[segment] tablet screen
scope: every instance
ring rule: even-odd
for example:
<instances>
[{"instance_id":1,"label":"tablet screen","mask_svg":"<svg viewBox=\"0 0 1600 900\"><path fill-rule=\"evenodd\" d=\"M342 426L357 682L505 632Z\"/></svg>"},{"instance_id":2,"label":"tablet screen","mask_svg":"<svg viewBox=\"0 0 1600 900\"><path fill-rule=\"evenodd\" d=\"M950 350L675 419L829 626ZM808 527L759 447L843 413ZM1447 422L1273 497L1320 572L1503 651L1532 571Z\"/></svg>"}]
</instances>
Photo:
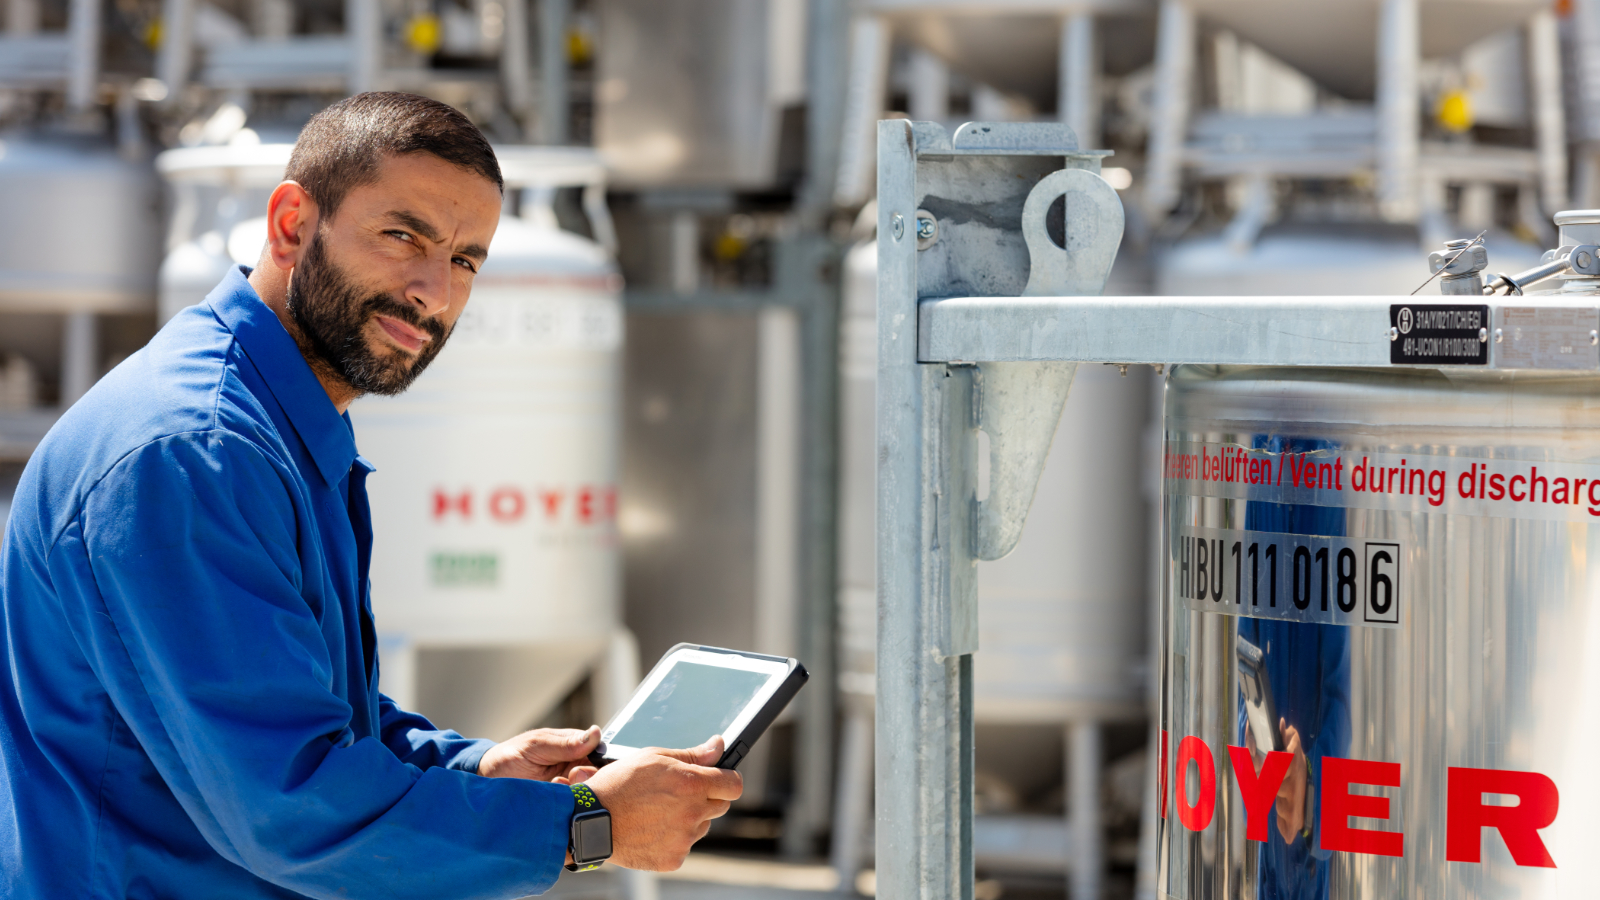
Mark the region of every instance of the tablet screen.
<instances>
[{"instance_id":1,"label":"tablet screen","mask_svg":"<svg viewBox=\"0 0 1600 900\"><path fill-rule=\"evenodd\" d=\"M626 747L680 749L698 746L713 736L724 732L772 677L769 673L694 663L680 660L671 667L611 741Z\"/></svg>"}]
</instances>

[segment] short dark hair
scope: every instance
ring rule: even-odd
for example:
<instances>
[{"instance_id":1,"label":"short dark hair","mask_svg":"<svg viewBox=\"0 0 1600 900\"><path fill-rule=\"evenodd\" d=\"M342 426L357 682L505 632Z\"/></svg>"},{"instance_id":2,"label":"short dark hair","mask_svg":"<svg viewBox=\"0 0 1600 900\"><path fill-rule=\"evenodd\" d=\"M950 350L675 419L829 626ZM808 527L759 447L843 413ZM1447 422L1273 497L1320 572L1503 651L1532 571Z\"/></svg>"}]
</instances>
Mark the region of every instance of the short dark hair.
<instances>
[{"instance_id":1,"label":"short dark hair","mask_svg":"<svg viewBox=\"0 0 1600 900\"><path fill-rule=\"evenodd\" d=\"M350 190L376 181L380 164L386 157L425 152L488 179L504 194L503 179L494 152L481 131L458 110L428 98L403 92L366 92L344 99L317 113L300 132L284 176L300 185L317 204L324 220L333 216Z\"/></svg>"}]
</instances>

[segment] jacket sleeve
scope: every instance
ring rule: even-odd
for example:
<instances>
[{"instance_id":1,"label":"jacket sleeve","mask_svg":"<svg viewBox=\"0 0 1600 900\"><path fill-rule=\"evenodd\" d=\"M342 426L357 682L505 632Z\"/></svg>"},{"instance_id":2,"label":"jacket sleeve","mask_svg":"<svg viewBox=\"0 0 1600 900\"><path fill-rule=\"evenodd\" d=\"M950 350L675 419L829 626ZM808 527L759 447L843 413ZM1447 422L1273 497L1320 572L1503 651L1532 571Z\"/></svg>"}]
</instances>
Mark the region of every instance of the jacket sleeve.
<instances>
[{"instance_id":1,"label":"jacket sleeve","mask_svg":"<svg viewBox=\"0 0 1600 900\"><path fill-rule=\"evenodd\" d=\"M216 851L270 883L319 898L507 898L542 892L554 883L563 861L573 799L565 786L513 779L487 779L445 766L412 766L375 738L354 739L351 708L333 689L335 673L321 632L321 611L302 594L297 544L304 518L287 465L238 435L217 431L174 436L142 446L116 465L89 493L82 509L53 543L48 570L82 647L117 709L183 808Z\"/></svg>"},{"instance_id":2,"label":"jacket sleeve","mask_svg":"<svg viewBox=\"0 0 1600 900\"><path fill-rule=\"evenodd\" d=\"M420 714L403 710L388 696L379 694L381 741L402 761L423 769L438 767L475 773L484 754L494 745L494 741L465 738L454 730L440 729Z\"/></svg>"}]
</instances>

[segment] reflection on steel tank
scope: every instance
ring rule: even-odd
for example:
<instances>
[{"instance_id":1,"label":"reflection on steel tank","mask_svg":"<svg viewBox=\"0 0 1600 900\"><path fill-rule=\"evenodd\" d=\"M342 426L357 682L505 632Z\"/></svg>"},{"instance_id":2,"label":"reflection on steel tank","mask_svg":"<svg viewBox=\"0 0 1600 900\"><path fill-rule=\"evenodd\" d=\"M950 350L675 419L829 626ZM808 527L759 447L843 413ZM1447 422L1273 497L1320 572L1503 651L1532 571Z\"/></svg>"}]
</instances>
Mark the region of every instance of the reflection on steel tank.
<instances>
[{"instance_id":1,"label":"reflection on steel tank","mask_svg":"<svg viewBox=\"0 0 1600 900\"><path fill-rule=\"evenodd\" d=\"M1056 725L1064 728L1069 766L1068 810L1073 815L1099 816L1100 722L1138 720L1146 714L1147 614L1147 503L1142 476L1144 430L1150 414L1150 367L1079 366L1018 547L1006 559L978 564L979 651L974 658L975 719L982 725ZM872 703L875 674L875 506L876 244L868 240L852 250L846 258L840 356L840 679L846 710L835 834L835 865L847 879L859 868L870 794ZM978 817L978 862L1060 872L1070 865L1090 865L1075 848L1070 863L1057 848L1037 853L1064 829L1060 820L991 821ZM1005 839L986 843L990 826L1006 825ZM980 470L980 497L985 490L985 467Z\"/></svg>"},{"instance_id":2,"label":"reflection on steel tank","mask_svg":"<svg viewBox=\"0 0 1600 900\"><path fill-rule=\"evenodd\" d=\"M361 398L350 409L359 448L378 470L368 480L374 524L373 605L385 666L382 688L392 697L465 733L502 739L536 723L588 676L593 675L595 714L602 721L637 682L637 654L621 623L616 517L622 328L621 283L610 251L599 241L559 228L552 203L558 189L588 189L596 201L604 170L593 153L560 148L497 147L509 200L499 226L464 311L444 351L404 394ZM589 203L589 231L610 240L603 206Z\"/></svg>"},{"instance_id":3,"label":"reflection on steel tank","mask_svg":"<svg viewBox=\"0 0 1600 900\"><path fill-rule=\"evenodd\" d=\"M1592 750L1600 735L1592 711L1600 705L1600 614L1593 561L1600 553L1600 423L1592 332L1600 279L1567 274L1555 289L1508 302L1485 327L1500 366L1526 356L1543 371L1468 368L1363 370L1178 367L1169 381L1166 404L1160 862L1163 897L1577 897L1600 891L1592 838L1600 831ZM1600 212L1558 214L1562 246L1600 242ZM1467 325L1487 307L1455 307Z\"/></svg>"}]
</instances>

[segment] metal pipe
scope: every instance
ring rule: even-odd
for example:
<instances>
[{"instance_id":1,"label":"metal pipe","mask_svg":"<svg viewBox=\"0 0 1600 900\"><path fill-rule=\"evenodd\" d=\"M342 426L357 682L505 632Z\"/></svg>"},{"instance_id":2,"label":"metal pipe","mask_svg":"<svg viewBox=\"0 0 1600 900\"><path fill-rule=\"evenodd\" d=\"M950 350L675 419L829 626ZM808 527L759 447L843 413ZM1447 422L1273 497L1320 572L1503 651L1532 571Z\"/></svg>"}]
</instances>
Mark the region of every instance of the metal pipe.
<instances>
[{"instance_id":1,"label":"metal pipe","mask_svg":"<svg viewBox=\"0 0 1600 900\"><path fill-rule=\"evenodd\" d=\"M857 16L850 25L849 77L844 104L843 127L837 179L833 192L834 203L841 206L857 206L869 198L877 136L875 124L883 111L888 69L890 34L885 22L875 16Z\"/></svg>"},{"instance_id":2,"label":"metal pipe","mask_svg":"<svg viewBox=\"0 0 1600 900\"><path fill-rule=\"evenodd\" d=\"M829 818L836 746L836 667L838 566L838 485L839 283L820 273L838 271L838 251L832 241L817 235L785 242L776 257L777 284L805 293L807 300L794 306L800 317L800 433L806 436L800 453L799 541L798 577L800 626L796 649L811 673L812 695L797 703L795 795L786 816L782 852L793 859L812 856L817 833L825 829Z\"/></svg>"},{"instance_id":3,"label":"metal pipe","mask_svg":"<svg viewBox=\"0 0 1600 900\"><path fill-rule=\"evenodd\" d=\"M1383 0L1377 36L1377 192L1381 214L1390 221L1414 221L1418 214L1416 188L1419 147L1418 119L1419 115L1418 78L1420 56L1418 0Z\"/></svg>"},{"instance_id":4,"label":"metal pipe","mask_svg":"<svg viewBox=\"0 0 1600 900\"><path fill-rule=\"evenodd\" d=\"M1146 213L1157 222L1164 219L1180 198L1184 144L1186 140L1194 68L1195 20L1192 12L1183 0L1162 0L1158 23L1155 82L1149 138L1144 203Z\"/></svg>"},{"instance_id":5,"label":"metal pipe","mask_svg":"<svg viewBox=\"0 0 1600 900\"><path fill-rule=\"evenodd\" d=\"M912 50L908 63L909 78L907 88L908 113L913 120L943 122L949 118L949 69L943 61L925 50Z\"/></svg>"},{"instance_id":6,"label":"metal pipe","mask_svg":"<svg viewBox=\"0 0 1600 900\"><path fill-rule=\"evenodd\" d=\"M1058 71L1058 108L1060 120L1074 131L1080 148L1099 147L1098 63L1096 41L1096 24L1093 12L1078 10L1068 14L1061 24Z\"/></svg>"},{"instance_id":7,"label":"metal pipe","mask_svg":"<svg viewBox=\"0 0 1600 900\"><path fill-rule=\"evenodd\" d=\"M1529 20L1526 27L1529 68L1529 85L1539 169L1541 203L1547 216L1568 207L1568 179L1567 138L1562 87L1562 66L1559 35L1554 14L1550 9L1542 9Z\"/></svg>"},{"instance_id":8,"label":"metal pipe","mask_svg":"<svg viewBox=\"0 0 1600 900\"><path fill-rule=\"evenodd\" d=\"M1072 864L1069 876L1069 900L1100 900L1104 878L1104 847L1100 792L1102 736L1100 723L1093 721L1077 721L1067 725L1066 775L1069 801L1068 808L1072 841Z\"/></svg>"},{"instance_id":9,"label":"metal pipe","mask_svg":"<svg viewBox=\"0 0 1600 900\"><path fill-rule=\"evenodd\" d=\"M71 0L69 8L69 40L70 54L67 91L68 107L75 113L87 112L96 100L100 70L101 12L100 0Z\"/></svg>"},{"instance_id":10,"label":"metal pipe","mask_svg":"<svg viewBox=\"0 0 1600 900\"><path fill-rule=\"evenodd\" d=\"M1484 286L1482 293L1487 296L1496 294L1503 289L1508 294L1520 295L1525 289L1533 284L1566 272L1572 267L1571 255L1568 255L1513 275L1497 274Z\"/></svg>"},{"instance_id":11,"label":"metal pipe","mask_svg":"<svg viewBox=\"0 0 1600 900\"><path fill-rule=\"evenodd\" d=\"M500 75L506 95L506 104L521 117L525 134L532 131L534 109L530 54L530 26L528 12L528 0L504 0L504 12L505 20L500 59Z\"/></svg>"},{"instance_id":12,"label":"metal pipe","mask_svg":"<svg viewBox=\"0 0 1600 900\"><path fill-rule=\"evenodd\" d=\"M804 185L800 192L797 213L804 228L819 229L831 208L840 169L840 160L845 128L845 97L848 85L849 35L849 18L846 0L813 0L808 4L806 109L807 121L807 164Z\"/></svg>"},{"instance_id":13,"label":"metal pipe","mask_svg":"<svg viewBox=\"0 0 1600 900\"><path fill-rule=\"evenodd\" d=\"M97 378L98 336L98 323L95 313L79 311L66 314L63 338L60 406L64 409L70 406L83 396L93 385Z\"/></svg>"},{"instance_id":14,"label":"metal pipe","mask_svg":"<svg viewBox=\"0 0 1600 900\"><path fill-rule=\"evenodd\" d=\"M39 29L40 9L38 0L9 0L7 12L6 33L11 36L22 37L35 34Z\"/></svg>"},{"instance_id":15,"label":"metal pipe","mask_svg":"<svg viewBox=\"0 0 1600 900\"><path fill-rule=\"evenodd\" d=\"M546 144L566 144L569 140L568 122L569 116L568 66L566 50L566 33L570 10L570 0L540 0L540 97L538 123L539 142Z\"/></svg>"},{"instance_id":16,"label":"metal pipe","mask_svg":"<svg viewBox=\"0 0 1600 900\"><path fill-rule=\"evenodd\" d=\"M359 93L376 89L381 71L382 49L382 26L379 0L346 0L346 32L350 47L349 91Z\"/></svg>"},{"instance_id":17,"label":"metal pipe","mask_svg":"<svg viewBox=\"0 0 1600 900\"><path fill-rule=\"evenodd\" d=\"M187 82L192 62L193 20L193 0L163 0L162 17L162 39L157 62L157 77L167 86L167 95L161 102L165 105L171 105L177 102L183 85Z\"/></svg>"},{"instance_id":18,"label":"metal pipe","mask_svg":"<svg viewBox=\"0 0 1600 900\"><path fill-rule=\"evenodd\" d=\"M864 833L870 810L873 749L872 716L861 712L853 712L845 718L839 752L839 776L834 814L834 830L831 863L839 878L838 891L851 896L855 891L855 880L862 867Z\"/></svg>"}]
</instances>

